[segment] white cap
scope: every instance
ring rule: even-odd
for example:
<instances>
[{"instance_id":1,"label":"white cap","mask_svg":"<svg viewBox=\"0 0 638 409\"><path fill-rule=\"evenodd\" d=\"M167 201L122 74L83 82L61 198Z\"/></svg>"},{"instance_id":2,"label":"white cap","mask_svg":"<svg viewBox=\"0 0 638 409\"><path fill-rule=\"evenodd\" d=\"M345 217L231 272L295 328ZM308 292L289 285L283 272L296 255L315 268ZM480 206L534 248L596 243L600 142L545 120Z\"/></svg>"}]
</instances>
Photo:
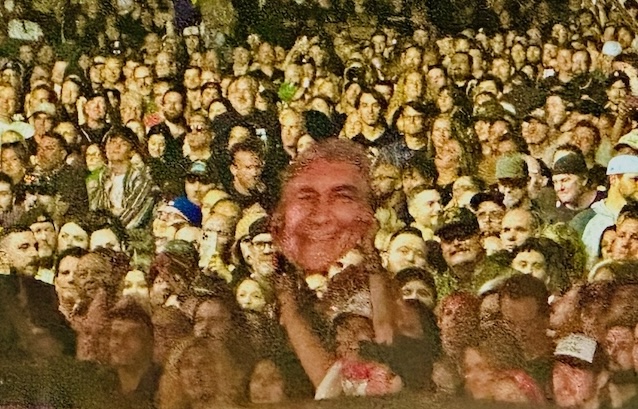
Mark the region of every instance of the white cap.
<instances>
[{"instance_id":1,"label":"white cap","mask_svg":"<svg viewBox=\"0 0 638 409\"><path fill-rule=\"evenodd\" d=\"M619 42L615 41L606 41L603 46L602 51L603 54L608 56L615 57L621 54L622 50L622 47Z\"/></svg>"},{"instance_id":2,"label":"white cap","mask_svg":"<svg viewBox=\"0 0 638 409\"><path fill-rule=\"evenodd\" d=\"M623 146L627 146L635 150L638 150L638 129L634 129L629 132L621 137L616 144L614 148L617 150Z\"/></svg>"},{"instance_id":3,"label":"white cap","mask_svg":"<svg viewBox=\"0 0 638 409\"><path fill-rule=\"evenodd\" d=\"M638 173L638 156L634 155L620 155L611 159L608 165L607 170L607 175L612 175L630 173Z\"/></svg>"}]
</instances>

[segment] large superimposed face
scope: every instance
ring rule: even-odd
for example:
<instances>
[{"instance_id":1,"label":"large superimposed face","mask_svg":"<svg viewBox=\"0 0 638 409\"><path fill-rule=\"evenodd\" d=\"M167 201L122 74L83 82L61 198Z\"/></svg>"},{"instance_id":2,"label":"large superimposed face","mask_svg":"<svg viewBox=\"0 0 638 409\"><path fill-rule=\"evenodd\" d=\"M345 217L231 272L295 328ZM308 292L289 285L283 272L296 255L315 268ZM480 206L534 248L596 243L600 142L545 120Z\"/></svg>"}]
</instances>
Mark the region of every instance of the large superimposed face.
<instances>
[{"instance_id":1,"label":"large superimposed face","mask_svg":"<svg viewBox=\"0 0 638 409\"><path fill-rule=\"evenodd\" d=\"M371 192L365 177L355 164L344 162L332 162L325 159L318 159L308 165L285 185L279 210L283 223L281 233L278 238L278 246L287 258L308 272L326 272L329 266L363 241L371 239L374 223L374 215L369 200Z\"/></svg>"},{"instance_id":2,"label":"large superimposed face","mask_svg":"<svg viewBox=\"0 0 638 409\"><path fill-rule=\"evenodd\" d=\"M398 234L398 235L391 240L387 253L387 262L386 269L393 275L397 274L400 270L411 267L425 268L426 264L427 251L425 242L422 237L409 233Z\"/></svg>"}]
</instances>

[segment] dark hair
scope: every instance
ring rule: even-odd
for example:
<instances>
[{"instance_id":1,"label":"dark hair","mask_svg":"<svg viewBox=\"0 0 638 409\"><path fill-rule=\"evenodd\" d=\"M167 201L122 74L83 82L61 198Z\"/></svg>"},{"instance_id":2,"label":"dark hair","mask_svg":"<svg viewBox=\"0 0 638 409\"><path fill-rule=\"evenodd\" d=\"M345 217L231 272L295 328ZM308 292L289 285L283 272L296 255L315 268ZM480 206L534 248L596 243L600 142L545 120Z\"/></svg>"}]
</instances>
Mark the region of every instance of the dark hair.
<instances>
[{"instance_id":1,"label":"dark hair","mask_svg":"<svg viewBox=\"0 0 638 409\"><path fill-rule=\"evenodd\" d=\"M414 227L407 226L395 232L391 235L389 241L387 242L391 243L394 239L400 235L405 234L407 234L415 236L420 238L423 239L423 237L421 231Z\"/></svg>"},{"instance_id":2,"label":"dark hair","mask_svg":"<svg viewBox=\"0 0 638 409\"><path fill-rule=\"evenodd\" d=\"M636 220L638 220L638 202L634 201L629 202L623 206L619 214L618 220L623 220L628 218Z\"/></svg>"},{"instance_id":3,"label":"dark hair","mask_svg":"<svg viewBox=\"0 0 638 409\"><path fill-rule=\"evenodd\" d=\"M14 188L13 182L10 176L3 172L0 172L0 183L6 183L10 185L10 189L12 192L13 194Z\"/></svg>"},{"instance_id":4,"label":"dark hair","mask_svg":"<svg viewBox=\"0 0 638 409\"><path fill-rule=\"evenodd\" d=\"M414 281L416 280L421 281L429 288L433 291L435 303L438 295L437 293L436 284L432 274L428 271L422 268L414 267L407 267L397 272L394 278L394 280L402 286L406 284L410 281Z\"/></svg>"},{"instance_id":5,"label":"dark hair","mask_svg":"<svg viewBox=\"0 0 638 409\"><path fill-rule=\"evenodd\" d=\"M110 321L120 320L131 321L140 324L146 328L149 339L153 339L153 324L150 316L142 306L132 297L125 297L118 301L109 312L108 315Z\"/></svg>"},{"instance_id":6,"label":"dark hair","mask_svg":"<svg viewBox=\"0 0 638 409\"><path fill-rule=\"evenodd\" d=\"M383 95L376 90L366 87L362 87L362 90L355 102L354 106L357 110L359 108L361 99L364 94L368 94L372 96L377 102L381 108L382 114L385 113L388 107L388 104Z\"/></svg>"},{"instance_id":7,"label":"dark hair","mask_svg":"<svg viewBox=\"0 0 638 409\"><path fill-rule=\"evenodd\" d=\"M265 153L264 150L264 146L260 139L256 137L250 137L245 140L234 145L230 150L230 154L231 162L234 162L235 155L239 152L249 152L254 154L264 161L264 157Z\"/></svg>"},{"instance_id":8,"label":"dark hair","mask_svg":"<svg viewBox=\"0 0 638 409\"><path fill-rule=\"evenodd\" d=\"M59 272L59 266L62 260L68 257L80 259L82 257L90 253L85 249L77 247L72 247L63 251L58 257L55 262L54 269L56 278Z\"/></svg>"},{"instance_id":9,"label":"dark hair","mask_svg":"<svg viewBox=\"0 0 638 409\"><path fill-rule=\"evenodd\" d=\"M515 300L530 297L535 299L538 307L539 313L549 317L549 306L548 301L549 293L545 284L540 280L528 274L516 274L506 280L498 291L501 299L505 296Z\"/></svg>"}]
</instances>

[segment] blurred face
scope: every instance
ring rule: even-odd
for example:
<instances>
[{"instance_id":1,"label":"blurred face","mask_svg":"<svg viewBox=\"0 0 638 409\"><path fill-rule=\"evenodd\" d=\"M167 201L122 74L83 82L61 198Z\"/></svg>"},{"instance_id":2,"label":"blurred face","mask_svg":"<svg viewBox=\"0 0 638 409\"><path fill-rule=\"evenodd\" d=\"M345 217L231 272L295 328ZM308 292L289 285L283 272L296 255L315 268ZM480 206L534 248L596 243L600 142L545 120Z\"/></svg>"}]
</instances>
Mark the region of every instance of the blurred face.
<instances>
[{"instance_id":1,"label":"blurred face","mask_svg":"<svg viewBox=\"0 0 638 409\"><path fill-rule=\"evenodd\" d=\"M11 210L13 206L13 201L14 201L12 189L10 183L0 182L0 212L6 212Z\"/></svg>"},{"instance_id":2,"label":"blurred face","mask_svg":"<svg viewBox=\"0 0 638 409\"><path fill-rule=\"evenodd\" d=\"M479 235L476 234L469 237L463 238L455 238L451 240L441 240L441 247L444 259L451 268L458 267L475 262L479 257L482 252L482 248Z\"/></svg>"},{"instance_id":3,"label":"blurred face","mask_svg":"<svg viewBox=\"0 0 638 409\"><path fill-rule=\"evenodd\" d=\"M129 320L116 319L112 321L110 334L109 345L111 364L115 367L121 367L140 366L152 356L152 343L151 336L148 329L143 324Z\"/></svg>"},{"instance_id":4,"label":"blurred face","mask_svg":"<svg viewBox=\"0 0 638 409\"><path fill-rule=\"evenodd\" d=\"M626 371L634 369L632 354L634 343L634 336L632 328L620 326L615 326L608 329L605 340L605 350L609 358L609 369L613 371Z\"/></svg>"},{"instance_id":5,"label":"blurred face","mask_svg":"<svg viewBox=\"0 0 638 409\"><path fill-rule=\"evenodd\" d=\"M523 251L518 253L511 264L512 268L524 274L529 274L545 282L547 282L549 278L546 270L547 268L545 257L540 252L532 250L533 251Z\"/></svg>"},{"instance_id":6,"label":"blurred face","mask_svg":"<svg viewBox=\"0 0 638 409\"><path fill-rule=\"evenodd\" d=\"M40 258L50 257L55 249L57 242L57 234L54 226L52 222L47 221L45 222L38 222L31 225L30 228L33 233L38 244L38 253Z\"/></svg>"},{"instance_id":7,"label":"blurred face","mask_svg":"<svg viewBox=\"0 0 638 409\"><path fill-rule=\"evenodd\" d=\"M594 373L590 370L574 367L562 362L555 362L552 375L554 398L557 406L564 408L570 408L581 407L595 396L596 392L596 378Z\"/></svg>"},{"instance_id":8,"label":"blurred face","mask_svg":"<svg viewBox=\"0 0 638 409\"><path fill-rule=\"evenodd\" d=\"M429 89L439 90L448 83L445 74L443 70L437 67L438 68L432 68L428 73L426 79L427 84Z\"/></svg>"},{"instance_id":9,"label":"blurred face","mask_svg":"<svg viewBox=\"0 0 638 409\"><path fill-rule=\"evenodd\" d=\"M79 298L79 293L76 284L76 277L77 267L79 260L78 258L68 256L60 261L57 274L54 281L55 289L59 299L62 301L71 302L76 302Z\"/></svg>"},{"instance_id":10,"label":"blurred face","mask_svg":"<svg viewBox=\"0 0 638 409\"><path fill-rule=\"evenodd\" d=\"M530 212L523 210L512 210L505 215L502 222L501 236L501 240L504 250L511 251L520 246L524 243L526 239L530 237L534 234L533 229L533 219Z\"/></svg>"},{"instance_id":11,"label":"blurred face","mask_svg":"<svg viewBox=\"0 0 638 409\"><path fill-rule=\"evenodd\" d=\"M61 95L61 100L62 104L67 105L75 104L77 100L80 95L80 88L75 82L71 81L66 81L62 84Z\"/></svg>"},{"instance_id":12,"label":"blurred face","mask_svg":"<svg viewBox=\"0 0 638 409\"><path fill-rule=\"evenodd\" d=\"M442 90L438 96L437 101L437 106L442 113L447 113L451 111L454 106L454 101L451 95L449 90Z\"/></svg>"},{"instance_id":13,"label":"blurred face","mask_svg":"<svg viewBox=\"0 0 638 409\"><path fill-rule=\"evenodd\" d=\"M572 139L572 143L579 147L583 154L587 157L594 155L597 148L595 141L596 141L596 135L595 130L589 127L585 127L581 126L574 129Z\"/></svg>"},{"instance_id":14,"label":"blurred face","mask_svg":"<svg viewBox=\"0 0 638 409\"><path fill-rule=\"evenodd\" d=\"M424 128L424 115L420 112L408 106L404 109L398 122L399 131L407 135L417 135L423 132Z\"/></svg>"},{"instance_id":15,"label":"blurred face","mask_svg":"<svg viewBox=\"0 0 638 409\"><path fill-rule=\"evenodd\" d=\"M256 404L269 404L281 402L286 399L285 390L285 383L281 373L275 364L269 360L263 360L256 365L251 378L249 387L250 401Z\"/></svg>"},{"instance_id":16,"label":"blurred face","mask_svg":"<svg viewBox=\"0 0 638 409\"><path fill-rule=\"evenodd\" d=\"M105 165L101 150L97 144L93 144L88 147L86 151L86 162L88 170L92 172L93 171Z\"/></svg>"},{"instance_id":17,"label":"blurred face","mask_svg":"<svg viewBox=\"0 0 638 409\"><path fill-rule=\"evenodd\" d=\"M452 58L448 70L448 75L455 81L462 81L468 78L471 72L471 69L469 57L467 54L457 53Z\"/></svg>"},{"instance_id":18,"label":"blurred face","mask_svg":"<svg viewBox=\"0 0 638 409\"><path fill-rule=\"evenodd\" d=\"M298 140L302 136L303 132L302 120L301 116L294 114L284 115L280 120L281 130L281 135L282 141L285 147L290 148L296 147Z\"/></svg>"},{"instance_id":19,"label":"blurred face","mask_svg":"<svg viewBox=\"0 0 638 409\"><path fill-rule=\"evenodd\" d=\"M406 50L403 56L403 64L404 68L411 70L417 70L421 65L421 53L419 49L415 48L410 48Z\"/></svg>"},{"instance_id":20,"label":"blurred face","mask_svg":"<svg viewBox=\"0 0 638 409\"><path fill-rule=\"evenodd\" d=\"M585 187L586 179L578 175L570 174L556 174L552 178L554 189L559 200L565 204L572 204L576 205Z\"/></svg>"},{"instance_id":21,"label":"blurred face","mask_svg":"<svg viewBox=\"0 0 638 409\"><path fill-rule=\"evenodd\" d=\"M194 90L199 89L201 84L201 80L200 71L196 69L190 69L186 70L184 74L184 86L189 90Z\"/></svg>"},{"instance_id":22,"label":"blurred face","mask_svg":"<svg viewBox=\"0 0 638 409\"><path fill-rule=\"evenodd\" d=\"M154 134L149 137L148 142L148 147L149 155L154 158L158 158L162 157L165 151L166 146L165 137L161 134Z\"/></svg>"},{"instance_id":23,"label":"blurred face","mask_svg":"<svg viewBox=\"0 0 638 409\"><path fill-rule=\"evenodd\" d=\"M44 113L39 113L34 115L33 120L33 124L35 131L37 135L43 135L49 132L53 127L54 123L53 119L48 115Z\"/></svg>"},{"instance_id":24,"label":"blurred face","mask_svg":"<svg viewBox=\"0 0 638 409\"><path fill-rule=\"evenodd\" d=\"M106 155L107 159L111 162L117 162L130 161L133 151L131 143L126 140L118 136L114 136L109 138L106 144Z\"/></svg>"},{"instance_id":25,"label":"blurred face","mask_svg":"<svg viewBox=\"0 0 638 409\"><path fill-rule=\"evenodd\" d=\"M445 118L439 118L434 122L432 130L432 137L435 149L439 149L443 147L446 141L448 141L451 137L451 123L449 119L444 117Z\"/></svg>"},{"instance_id":26,"label":"blurred face","mask_svg":"<svg viewBox=\"0 0 638 409\"><path fill-rule=\"evenodd\" d=\"M231 315L226 306L221 302L217 300L208 300L201 303L195 312L193 329L195 337L204 337L219 340L226 339L232 325Z\"/></svg>"},{"instance_id":27,"label":"blurred face","mask_svg":"<svg viewBox=\"0 0 638 409\"><path fill-rule=\"evenodd\" d=\"M250 80L243 78L230 85L228 92L228 99L233 107L240 115L245 116L251 113L255 107L255 96L256 92Z\"/></svg>"},{"instance_id":28,"label":"blurred face","mask_svg":"<svg viewBox=\"0 0 638 409\"><path fill-rule=\"evenodd\" d=\"M500 234L502 222L505 212L503 208L495 202L485 201L480 204L477 209L476 215L481 232L490 236Z\"/></svg>"},{"instance_id":29,"label":"blurred face","mask_svg":"<svg viewBox=\"0 0 638 409\"><path fill-rule=\"evenodd\" d=\"M91 99L86 103L85 108L86 113L88 118L95 121L99 121L104 119L106 115L106 103L104 97L96 97Z\"/></svg>"},{"instance_id":30,"label":"blurred face","mask_svg":"<svg viewBox=\"0 0 638 409\"><path fill-rule=\"evenodd\" d=\"M330 162L324 159L317 159L306 167L285 185L279 210L283 216L282 235L278 244L288 259L310 272L322 272L362 241L371 239L370 235L374 222L374 215L369 203L370 189L358 166L343 162Z\"/></svg>"},{"instance_id":31,"label":"blurred face","mask_svg":"<svg viewBox=\"0 0 638 409\"><path fill-rule=\"evenodd\" d=\"M163 112L166 119L172 122L179 120L183 114L183 99L181 94L177 92L172 92L168 91L164 96L163 101Z\"/></svg>"},{"instance_id":32,"label":"blurred face","mask_svg":"<svg viewBox=\"0 0 638 409\"><path fill-rule=\"evenodd\" d=\"M61 227L58 237L58 254L69 248L76 247L84 249L88 249L89 245L89 237L86 231L77 224L73 222L69 222Z\"/></svg>"},{"instance_id":33,"label":"blurred face","mask_svg":"<svg viewBox=\"0 0 638 409\"><path fill-rule=\"evenodd\" d=\"M92 233L90 239L90 250L92 251L100 247L110 249L116 251L121 251L121 246L117 237L114 232L110 229L100 229Z\"/></svg>"},{"instance_id":34,"label":"blurred face","mask_svg":"<svg viewBox=\"0 0 638 409\"><path fill-rule=\"evenodd\" d=\"M413 280L406 283L402 288L402 296L403 300L416 300L431 310L434 309L435 303L434 295L432 289L427 286L423 281L419 280Z\"/></svg>"},{"instance_id":35,"label":"blurred face","mask_svg":"<svg viewBox=\"0 0 638 409\"><path fill-rule=\"evenodd\" d=\"M405 93L406 101L415 101L422 95L423 87L423 77L418 73L414 72L407 75L405 82Z\"/></svg>"},{"instance_id":36,"label":"blurred face","mask_svg":"<svg viewBox=\"0 0 638 409\"><path fill-rule=\"evenodd\" d=\"M210 365L210 351L206 348L199 346L191 348L184 352L179 364L179 375L183 388L184 394L193 402L210 402L215 398L214 392L217 388L218 381L215 376L214 370L214 366Z\"/></svg>"},{"instance_id":37,"label":"blurred face","mask_svg":"<svg viewBox=\"0 0 638 409\"><path fill-rule=\"evenodd\" d=\"M399 169L390 164L381 164L373 169L372 180L372 189L376 197L383 199L387 198L397 191L401 189L401 175Z\"/></svg>"},{"instance_id":38,"label":"blurred face","mask_svg":"<svg viewBox=\"0 0 638 409\"><path fill-rule=\"evenodd\" d=\"M607 89L607 94L609 101L616 105L622 104L626 98L627 94L627 89L625 85L622 81L616 81Z\"/></svg>"},{"instance_id":39,"label":"blurred face","mask_svg":"<svg viewBox=\"0 0 638 409\"><path fill-rule=\"evenodd\" d=\"M428 227L435 228L438 224L440 214L442 210L440 193L433 189L431 190L424 190L408 200L408 211L415 221L424 227Z\"/></svg>"},{"instance_id":40,"label":"blurred face","mask_svg":"<svg viewBox=\"0 0 638 409\"><path fill-rule=\"evenodd\" d=\"M12 233L3 240L4 244L3 248L8 259L10 266L19 274L32 276L36 274L39 260L38 258L37 241L31 231L25 231Z\"/></svg>"},{"instance_id":41,"label":"blurred face","mask_svg":"<svg viewBox=\"0 0 638 409\"><path fill-rule=\"evenodd\" d=\"M238 286L236 294L237 301L242 309L260 312L263 311L266 305L265 297L261 288L257 282L253 280L249 279L245 280Z\"/></svg>"},{"instance_id":42,"label":"blurred face","mask_svg":"<svg viewBox=\"0 0 638 409\"><path fill-rule=\"evenodd\" d=\"M638 219L625 217L616 228L616 234L611 247L611 255L614 260L638 260Z\"/></svg>"},{"instance_id":43,"label":"blurred face","mask_svg":"<svg viewBox=\"0 0 638 409\"><path fill-rule=\"evenodd\" d=\"M272 235L268 233L263 233L255 236L251 241L249 249L250 249L249 262L253 270L254 274L264 277L269 276L275 271L275 253L273 243Z\"/></svg>"},{"instance_id":44,"label":"blurred face","mask_svg":"<svg viewBox=\"0 0 638 409\"><path fill-rule=\"evenodd\" d=\"M54 130L55 133L61 135L69 146L73 146L79 143L79 139L77 130L73 124L69 122L64 122L57 125Z\"/></svg>"},{"instance_id":45,"label":"blurred face","mask_svg":"<svg viewBox=\"0 0 638 409\"><path fill-rule=\"evenodd\" d=\"M370 94L362 94L362 95L359 101L359 106L358 111L362 122L369 126L375 126L379 122L381 114L382 109L380 103L376 100L374 96Z\"/></svg>"},{"instance_id":46,"label":"blurred face","mask_svg":"<svg viewBox=\"0 0 638 409\"><path fill-rule=\"evenodd\" d=\"M492 370L488 360L482 356L480 352L474 348L467 348L464 354L463 361L463 369L465 381L465 388L471 395L475 399L492 399L491 390L492 386L491 382L493 379Z\"/></svg>"},{"instance_id":47,"label":"blurred face","mask_svg":"<svg viewBox=\"0 0 638 409\"><path fill-rule=\"evenodd\" d=\"M139 270L131 270L125 275L123 282L122 296L129 296L134 297L141 300L148 301L149 299L149 287L145 276L143 272Z\"/></svg>"},{"instance_id":48,"label":"blurred face","mask_svg":"<svg viewBox=\"0 0 638 409\"><path fill-rule=\"evenodd\" d=\"M508 209L518 206L528 197L528 185L529 181L527 179L515 180L502 180L504 179L498 181L498 189L500 193L502 193L504 197L503 202Z\"/></svg>"},{"instance_id":49,"label":"blurred face","mask_svg":"<svg viewBox=\"0 0 638 409\"><path fill-rule=\"evenodd\" d=\"M11 117L16 111L17 102L16 99L16 93L14 88L5 86L0 88L0 109L3 114L7 117Z\"/></svg>"},{"instance_id":50,"label":"blurred face","mask_svg":"<svg viewBox=\"0 0 638 409\"><path fill-rule=\"evenodd\" d=\"M425 268L427 263L426 256L427 252L425 242L422 237L407 233L405 234L400 234L393 239L388 249L387 256L387 264L386 269L393 275L406 268L411 267Z\"/></svg>"},{"instance_id":51,"label":"blurred face","mask_svg":"<svg viewBox=\"0 0 638 409\"><path fill-rule=\"evenodd\" d=\"M236 182L247 189L254 189L259 183L261 175L263 171L263 162L255 153L247 151L239 151L235 153L233 163L231 166L231 172Z\"/></svg>"}]
</instances>

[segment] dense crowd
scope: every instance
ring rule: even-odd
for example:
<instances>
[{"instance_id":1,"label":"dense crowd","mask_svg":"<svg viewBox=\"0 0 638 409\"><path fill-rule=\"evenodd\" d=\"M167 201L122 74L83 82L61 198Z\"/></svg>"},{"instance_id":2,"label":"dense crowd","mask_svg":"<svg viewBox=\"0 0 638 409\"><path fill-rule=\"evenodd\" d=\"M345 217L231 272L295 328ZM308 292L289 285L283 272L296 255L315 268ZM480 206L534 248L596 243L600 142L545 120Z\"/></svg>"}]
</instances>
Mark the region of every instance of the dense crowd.
<instances>
[{"instance_id":1,"label":"dense crowd","mask_svg":"<svg viewBox=\"0 0 638 409\"><path fill-rule=\"evenodd\" d=\"M14 1L2 5L0 85L0 404L34 407L194 409L393 395L466 397L481 401L588 409L638 407L638 39L634 30L638 2L593 2L435 2L427 7L417 2L303 2L119 1L107 7L99 2Z\"/></svg>"}]
</instances>

